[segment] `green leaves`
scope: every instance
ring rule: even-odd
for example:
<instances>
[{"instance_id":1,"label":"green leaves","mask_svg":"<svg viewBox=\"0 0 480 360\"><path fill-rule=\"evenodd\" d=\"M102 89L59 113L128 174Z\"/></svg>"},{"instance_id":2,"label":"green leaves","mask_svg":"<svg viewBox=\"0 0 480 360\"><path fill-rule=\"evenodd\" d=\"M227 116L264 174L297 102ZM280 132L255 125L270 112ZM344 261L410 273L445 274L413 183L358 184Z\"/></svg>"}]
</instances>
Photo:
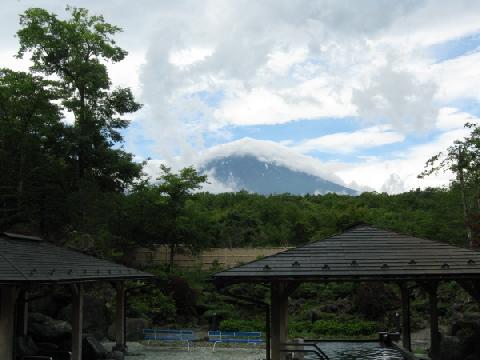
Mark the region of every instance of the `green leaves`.
<instances>
[{"instance_id":1,"label":"green leaves","mask_svg":"<svg viewBox=\"0 0 480 360\"><path fill-rule=\"evenodd\" d=\"M140 109L141 105L136 102L129 88L110 89L111 83L105 63L122 61L127 55L126 51L117 46L113 38L121 29L105 22L102 16L91 16L87 10L82 8L66 7L70 17L65 20L59 18L54 14L40 8L29 8L20 18L21 29L17 33L20 42L19 57L29 54L33 63L31 70L48 76L55 75L58 79L56 85L59 90L63 107L74 114L75 120L71 133L73 145L69 148L74 152L70 158L77 159L75 166L76 172L76 187L84 177L96 178L103 190L114 191L123 190L141 175L141 167L133 163L132 156L112 147L123 141L120 131L128 126L128 120L121 117Z\"/></svg>"}]
</instances>

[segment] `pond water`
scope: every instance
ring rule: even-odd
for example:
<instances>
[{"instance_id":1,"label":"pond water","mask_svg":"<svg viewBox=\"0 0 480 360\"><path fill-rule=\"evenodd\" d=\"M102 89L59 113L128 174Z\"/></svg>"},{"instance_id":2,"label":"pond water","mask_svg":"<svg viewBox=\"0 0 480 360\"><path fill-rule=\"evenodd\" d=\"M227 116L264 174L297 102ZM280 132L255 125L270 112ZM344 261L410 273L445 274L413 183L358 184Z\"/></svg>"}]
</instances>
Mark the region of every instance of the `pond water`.
<instances>
[{"instance_id":1,"label":"pond water","mask_svg":"<svg viewBox=\"0 0 480 360\"><path fill-rule=\"evenodd\" d=\"M324 353L328 356L330 360L404 360L404 357L395 349L383 347L379 343L373 342L323 342L318 344ZM307 359L317 359L313 356L309 355L304 357Z\"/></svg>"},{"instance_id":2,"label":"pond water","mask_svg":"<svg viewBox=\"0 0 480 360\"><path fill-rule=\"evenodd\" d=\"M260 348L218 348L214 353L211 347L193 347L190 352L183 348L153 347L149 347L143 346L137 343L129 343L129 351L137 356L127 356L126 360L261 360L265 359L265 350ZM318 345L329 356L330 360L404 360L401 354L393 349L383 347L377 343L347 342L323 342ZM309 360L317 359L314 356L306 355L304 359Z\"/></svg>"}]
</instances>

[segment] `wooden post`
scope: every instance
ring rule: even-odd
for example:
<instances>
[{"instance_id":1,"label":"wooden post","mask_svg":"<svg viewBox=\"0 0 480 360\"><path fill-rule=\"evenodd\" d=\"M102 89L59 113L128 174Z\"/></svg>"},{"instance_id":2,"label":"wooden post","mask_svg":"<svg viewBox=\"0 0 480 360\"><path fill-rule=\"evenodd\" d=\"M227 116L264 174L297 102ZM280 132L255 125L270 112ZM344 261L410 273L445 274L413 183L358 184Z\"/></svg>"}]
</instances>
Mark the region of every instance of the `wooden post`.
<instances>
[{"instance_id":1,"label":"wooden post","mask_svg":"<svg viewBox=\"0 0 480 360\"><path fill-rule=\"evenodd\" d=\"M17 289L12 286L7 286L3 287L0 287L0 359L5 360L14 360L14 345L15 323L15 310L17 293Z\"/></svg>"},{"instance_id":2,"label":"wooden post","mask_svg":"<svg viewBox=\"0 0 480 360\"><path fill-rule=\"evenodd\" d=\"M18 296L17 305L17 336L21 336L26 337L28 334L28 315L29 311L28 296L28 290L21 290Z\"/></svg>"},{"instance_id":3,"label":"wooden post","mask_svg":"<svg viewBox=\"0 0 480 360\"><path fill-rule=\"evenodd\" d=\"M410 311L410 292L408 288L408 283L403 281L400 285L402 304L402 342L404 349L410 352L412 351L411 346L411 334Z\"/></svg>"},{"instance_id":4,"label":"wooden post","mask_svg":"<svg viewBox=\"0 0 480 360\"><path fill-rule=\"evenodd\" d=\"M288 338L288 296L286 284L282 283L272 283L271 288L271 360L286 360L286 353L280 353L281 345L287 342Z\"/></svg>"},{"instance_id":5,"label":"wooden post","mask_svg":"<svg viewBox=\"0 0 480 360\"><path fill-rule=\"evenodd\" d=\"M83 328L83 315L84 289L82 284L76 284L72 286L72 360L82 360L82 350Z\"/></svg>"},{"instance_id":6,"label":"wooden post","mask_svg":"<svg viewBox=\"0 0 480 360\"><path fill-rule=\"evenodd\" d=\"M127 350L126 341L125 325L126 313L125 302L126 296L125 285L123 281L120 281L115 284L116 292L116 311L115 330L115 334L116 344L113 350L125 352Z\"/></svg>"},{"instance_id":7,"label":"wooden post","mask_svg":"<svg viewBox=\"0 0 480 360\"><path fill-rule=\"evenodd\" d=\"M438 283L434 282L427 285L427 290L429 294L430 310L430 330L431 340L430 355L432 360L440 360L440 336L438 322L438 299L437 295Z\"/></svg>"},{"instance_id":8,"label":"wooden post","mask_svg":"<svg viewBox=\"0 0 480 360\"><path fill-rule=\"evenodd\" d=\"M266 310L266 315L265 313L266 319L266 335L265 333L266 341L266 360L271 360L271 340L270 321L271 318L270 313L270 306L267 305Z\"/></svg>"}]
</instances>

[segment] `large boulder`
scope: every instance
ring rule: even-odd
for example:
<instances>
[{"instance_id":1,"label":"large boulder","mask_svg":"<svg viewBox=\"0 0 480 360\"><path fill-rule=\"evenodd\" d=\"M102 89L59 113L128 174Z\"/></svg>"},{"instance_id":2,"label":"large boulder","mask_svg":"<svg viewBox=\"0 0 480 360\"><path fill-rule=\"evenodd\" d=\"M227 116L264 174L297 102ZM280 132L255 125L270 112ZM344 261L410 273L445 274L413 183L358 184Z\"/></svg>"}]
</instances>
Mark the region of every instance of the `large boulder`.
<instances>
[{"instance_id":1,"label":"large boulder","mask_svg":"<svg viewBox=\"0 0 480 360\"><path fill-rule=\"evenodd\" d=\"M84 296L84 321L83 319L84 332L93 335L96 339L101 341L107 338L108 325L109 323L107 315L107 311L104 300L88 294ZM59 313L58 318L67 321L71 321L72 309L71 303L62 309Z\"/></svg>"},{"instance_id":2,"label":"large boulder","mask_svg":"<svg viewBox=\"0 0 480 360\"><path fill-rule=\"evenodd\" d=\"M464 315L455 317L452 323L450 331L451 336L447 336L442 341L442 359L450 360L459 359L463 360L471 357L475 359L480 359L480 344L478 340L480 337L480 314L476 313L465 313ZM460 351L460 355L456 354Z\"/></svg>"},{"instance_id":3,"label":"large boulder","mask_svg":"<svg viewBox=\"0 0 480 360\"><path fill-rule=\"evenodd\" d=\"M39 313L30 313L28 320L28 329L29 333L33 338L36 341L52 343L62 343L66 340L68 340L71 338L72 328L70 324L66 321L60 320L56 320L46 315Z\"/></svg>"},{"instance_id":4,"label":"large boulder","mask_svg":"<svg viewBox=\"0 0 480 360\"><path fill-rule=\"evenodd\" d=\"M465 350L462 341L458 337L452 336L446 336L442 338L440 356L440 360L464 360L464 355Z\"/></svg>"},{"instance_id":5,"label":"large boulder","mask_svg":"<svg viewBox=\"0 0 480 360\"><path fill-rule=\"evenodd\" d=\"M102 344L91 334L86 334L88 335L84 335L82 343L82 351L84 359L93 360L98 360L107 358L108 353Z\"/></svg>"},{"instance_id":6,"label":"large boulder","mask_svg":"<svg viewBox=\"0 0 480 360\"><path fill-rule=\"evenodd\" d=\"M147 328L151 328L152 325L150 320L145 319L141 318L126 318L126 331L127 341L136 341L143 340L144 336L143 335L143 329ZM116 326L114 322L108 329L108 336L110 340L115 340L115 336Z\"/></svg>"}]
</instances>

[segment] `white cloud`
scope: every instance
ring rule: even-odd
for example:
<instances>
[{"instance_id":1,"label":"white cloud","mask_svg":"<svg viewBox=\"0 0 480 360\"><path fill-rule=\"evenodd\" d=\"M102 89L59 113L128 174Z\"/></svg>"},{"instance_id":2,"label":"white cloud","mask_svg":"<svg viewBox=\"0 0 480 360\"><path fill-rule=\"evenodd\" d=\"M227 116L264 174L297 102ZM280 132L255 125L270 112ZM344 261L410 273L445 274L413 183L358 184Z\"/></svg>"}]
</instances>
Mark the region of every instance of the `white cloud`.
<instances>
[{"instance_id":1,"label":"white cloud","mask_svg":"<svg viewBox=\"0 0 480 360\"><path fill-rule=\"evenodd\" d=\"M300 119L312 119L322 117L339 117L348 116L353 114L353 109L351 105L343 99L340 94L336 95L330 93L332 90L327 87L329 85L317 83L304 84L300 87L285 89L274 91L264 88L255 88L235 98L231 98L223 103L220 109L215 112L215 118L223 122L239 126L246 125L271 124L280 124ZM304 95L307 85L312 91Z\"/></svg>"},{"instance_id":2,"label":"white cloud","mask_svg":"<svg viewBox=\"0 0 480 360\"><path fill-rule=\"evenodd\" d=\"M429 70L433 79L439 84L439 90L437 96L438 100L446 102L452 101L464 98L480 101L480 68L478 65L480 62L480 52L474 52L474 53L462 56L433 65Z\"/></svg>"},{"instance_id":3,"label":"white cloud","mask_svg":"<svg viewBox=\"0 0 480 360\"><path fill-rule=\"evenodd\" d=\"M14 56L17 54L17 50L13 49L0 49L0 68L9 68L16 71L28 71L31 64L27 58L22 59L18 59Z\"/></svg>"},{"instance_id":4,"label":"white cloud","mask_svg":"<svg viewBox=\"0 0 480 360\"><path fill-rule=\"evenodd\" d=\"M108 70L112 83L113 87L130 87L133 93L137 98L141 97L141 85L139 77L141 67L145 62L145 54L141 52L133 52L128 54L126 58L122 61L117 63L112 64L108 64Z\"/></svg>"},{"instance_id":5,"label":"white cloud","mask_svg":"<svg viewBox=\"0 0 480 360\"><path fill-rule=\"evenodd\" d=\"M444 131L463 128L466 123L479 123L480 119L468 113L452 107L445 107L440 109L436 124L436 128L440 130Z\"/></svg>"},{"instance_id":6,"label":"white cloud","mask_svg":"<svg viewBox=\"0 0 480 360\"><path fill-rule=\"evenodd\" d=\"M433 103L436 87L433 82L422 82L412 73L407 71L394 69L391 65L381 67L371 79L371 83L360 89L355 89L353 93L352 100L358 109L358 115L364 119L376 122L390 123L398 129L406 131L424 131L429 130L433 127L437 114L437 110Z\"/></svg>"},{"instance_id":7,"label":"white cloud","mask_svg":"<svg viewBox=\"0 0 480 360\"><path fill-rule=\"evenodd\" d=\"M379 146L405 141L405 135L391 130L390 128L383 126L375 126L351 132L341 132L327 135L316 138L306 140L294 146L295 150L305 153L315 151L337 153L352 153L360 149L372 148Z\"/></svg>"},{"instance_id":8,"label":"white cloud","mask_svg":"<svg viewBox=\"0 0 480 360\"><path fill-rule=\"evenodd\" d=\"M388 41L398 40L404 44L407 42L416 46L426 46L439 43L450 40L459 38L466 35L474 33L480 30L480 2L473 0L463 0L447 1L430 0L428 1L419 1L419 6L416 11L409 13L408 16L399 16L391 28L388 35Z\"/></svg>"},{"instance_id":9,"label":"white cloud","mask_svg":"<svg viewBox=\"0 0 480 360\"><path fill-rule=\"evenodd\" d=\"M384 183L381 187L380 191L385 192L391 194L396 194L401 193L407 190L409 190L405 188L405 184L398 174L394 173L392 173Z\"/></svg>"},{"instance_id":10,"label":"white cloud","mask_svg":"<svg viewBox=\"0 0 480 360\"><path fill-rule=\"evenodd\" d=\"M213 53L213 49L209 48L201 48L193 47L191 48L171 51L169 55L169 62L174 65L180 68L180 69L184 69L191 65L204 60Z\"/></svg>"},{"instance_id":11,"label":"white cloud","mask_svg":"<svg viewBox=\"0 0 480 360\"><path fill-rule=\"evenodd\" d=\"M213 193L236 192L242 189L236 182L233 178L229 179L226 183L218 180L216 176L214 171L209 171L204 174L209 178L200 191L203 191Z\"/></svg>"},{"instance_id":12,"label":"white cloud","mask_svg":"<svg viewBox=\"0 0 480 360\"><path fill-rule=\"evenodd\" d=\"M468 129L456 129L441 134L438 138L428 143L414 146L406 150L402 153L389 154L388 158L377 158L358 163L346 165L335 173L346 183L354 181L363 186L368 186L378 191L382 191L382 189L392 189L392 179L396 187L399 182L398 177L402 183L403 188L407 190L419 187L423 188L429 186L433 187L447 185L452 178L452 174L447 172L438 174L424 179L418 179L417 176L423 171L426 161L432 156L444 150L453 143L454 140L460 139L469 134Z\"/></svg>"}]
</instances>

